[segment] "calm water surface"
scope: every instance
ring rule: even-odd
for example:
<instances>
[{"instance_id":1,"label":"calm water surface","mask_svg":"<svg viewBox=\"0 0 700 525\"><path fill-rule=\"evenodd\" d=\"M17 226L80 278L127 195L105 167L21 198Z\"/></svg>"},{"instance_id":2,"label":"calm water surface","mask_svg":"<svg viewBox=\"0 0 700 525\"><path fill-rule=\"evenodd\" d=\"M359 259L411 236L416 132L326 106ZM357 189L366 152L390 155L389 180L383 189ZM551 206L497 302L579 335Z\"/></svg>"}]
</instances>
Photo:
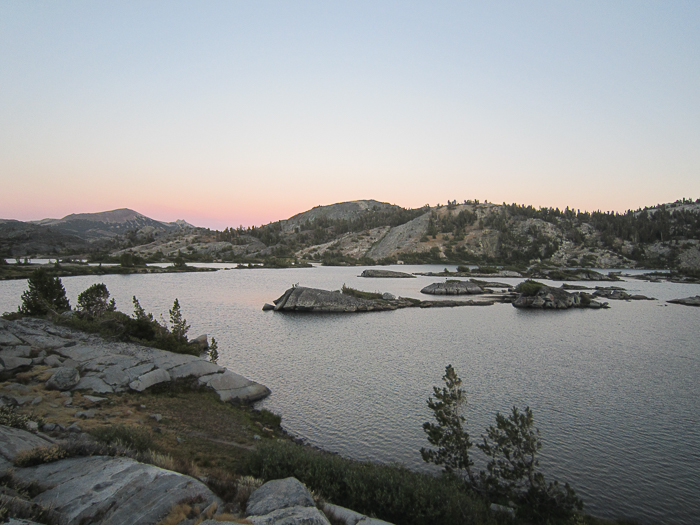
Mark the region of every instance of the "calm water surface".
<instances>
[{"instance_id":1,"label":"calm water surface","mask_svg":"<svg viewBox=\"0 0 700 525\"><path fill-rule=\"evenodd\" d=\"M439 383L447 364L452 364L462 379L469 400L468 427L476 438L493 422L496 411L507 412L513 405L532 408L543 438L542 466L548 478L569 481L584 500L587 512L604 517L629 517L644 523L700 524L700 308L665 304L665 300L700 294L700 286L630 281L618 285L659 300L631 302L612 301L610 310L524 311L505 305L350 314L303 315L261 312L262 304L274 300L293 284L337 290L344 284L367 291L388 291L398 295L421 298L420 288L442 278L390 279L359 279L362 268L318 268L271 270L223 270L211 273L63 278L72 305L80 292L95 282L104 282L122 311L131 312L131 296L136 295L145 309L163 317L177 296L194 337L205 332L219 341L220 363L271 388L273 394L260 404L282 415L284 428L316 445L355 459L402 463L414 469L429 469L420 459L419 448L427 446L421 424L432 418L425 401ZM0 312L17 309L25 281L0 281ZM440 271L443 267L396 267L403 271ZM514 285L521 279L497 279Z\"/></svg>"}]
</instances>

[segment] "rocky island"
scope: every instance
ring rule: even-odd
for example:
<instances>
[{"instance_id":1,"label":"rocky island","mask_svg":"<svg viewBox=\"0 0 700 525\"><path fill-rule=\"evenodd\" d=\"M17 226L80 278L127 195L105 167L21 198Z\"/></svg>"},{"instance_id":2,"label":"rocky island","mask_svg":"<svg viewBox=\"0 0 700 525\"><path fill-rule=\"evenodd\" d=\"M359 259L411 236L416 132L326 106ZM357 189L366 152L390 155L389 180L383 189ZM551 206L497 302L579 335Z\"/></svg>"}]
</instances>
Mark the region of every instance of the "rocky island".
<instances>
[{"instance_id":1,"label":"rocky island","mask_svg":"<svg viewBox=\"0 0 700 525\"><path fill-rule=\"evenodd\" d=\"M492 293L492 290L482 288L482 287L472 282L456 280L448 280L445 282L437 283L433 283L421 289L421 293L433 295L462 295L479 294Z\"/></svg>"},{"instance_id":2,"label":"rocky island","mask_svg":"<svg viewBox=\"0 0 700 525\"><path fill-rule=\"evenodd\" d=\"M492 300L478 301L422 301L415 299L396 297L391 294L385 294L362 292L345 287L343 292L339 291L331 291L297 286L289 289L279 298L271 304L265 304L262 310L273 310L279 312L339 313L385 311L413 307L429 308L433 307L484 306L492 305L496 302ZM366 297L357 297L361 295Z\"/></svg>"},{"instance_id":3,"label":"rocky island","mask_svg":"<svg viewBox=\"0 0 700 525\"><path fill-rule=\"evenodd\" d=\"M516 300L512 303L515 308L550 309L589 308L595 309L608 308L608 303L601 303L592 299L590 295L580 292L570 293L561 288L556 288L537 284L540 286L524 287L524 290Z\"/></svg>"},{"instance_id":4,"label":"rocky island","mask_svg":"<svg viewBox=\"0 0 700 525\"><path fill-rule=\"evenodd\" d=\"M698 296L690 297L678 299L669 300L668 303L685 305L688 306L700 306L700 295Z\"/></svg>"},{"instance_id":5,"label":"rocky island","mask_svg":"<svg viewBox=\"0 0 700 525\"><path fill-rule=\"evenodd\" d=\"M368 269L363 271L360 277L373 278L415 278L415 275L403 272L380 269Z\"/></svg>"}]
</instances>

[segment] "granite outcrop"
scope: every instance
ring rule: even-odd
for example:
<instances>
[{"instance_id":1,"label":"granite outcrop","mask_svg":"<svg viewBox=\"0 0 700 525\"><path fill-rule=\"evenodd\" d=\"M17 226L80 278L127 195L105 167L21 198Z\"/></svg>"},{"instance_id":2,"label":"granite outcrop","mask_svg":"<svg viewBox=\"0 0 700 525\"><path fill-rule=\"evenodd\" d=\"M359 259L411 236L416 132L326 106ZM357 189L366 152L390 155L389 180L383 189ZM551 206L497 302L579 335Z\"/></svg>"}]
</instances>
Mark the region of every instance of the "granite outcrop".
<instances>
[{"instance_id":1,"label":"granite outcrop","mask_svg":"<svg viewBox=\"0 0 700 525\"><path fill-rule=\"evenodd\" d=\"M222 401L241 402L252 402L266 397L271 392L268 388L207 360L203 357L174 353L130 343L106 341L99 337L59 326L42 319L26 318L14 321L0 319L0 373L39 365L48 366L52 375L46 382L46 388L64 391L78 390L101 394L126 391L141 392L153 386L177 380L190 381L194 384L216 391Z\"/></svg>"}]
</instances>

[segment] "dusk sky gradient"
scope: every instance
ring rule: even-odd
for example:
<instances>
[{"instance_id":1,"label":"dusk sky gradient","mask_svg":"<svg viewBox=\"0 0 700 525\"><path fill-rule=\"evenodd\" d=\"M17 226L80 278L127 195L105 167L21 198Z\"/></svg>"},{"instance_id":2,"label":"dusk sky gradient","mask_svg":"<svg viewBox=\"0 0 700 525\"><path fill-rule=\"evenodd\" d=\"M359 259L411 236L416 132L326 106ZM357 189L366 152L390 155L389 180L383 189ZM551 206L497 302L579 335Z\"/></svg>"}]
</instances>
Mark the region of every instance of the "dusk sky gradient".
<instances>
[{"instance_id":1,"label":"dusk sky gradient","mask_svg":"<svg viewBox=\"0 0 700 525\"><path fill-rule=\"evenodd\" d=\"M195 225L221 229L227 226L257 225L285 218L314 206L358 199L374 199L409 207L473 199L587 210L622 211L683 198L700 198L700 1L498 1L494 2L332 1L1 1L0 8L0 218L30 220L127 207L159 220L184 219Z\"/></svg>"}]
</instances>

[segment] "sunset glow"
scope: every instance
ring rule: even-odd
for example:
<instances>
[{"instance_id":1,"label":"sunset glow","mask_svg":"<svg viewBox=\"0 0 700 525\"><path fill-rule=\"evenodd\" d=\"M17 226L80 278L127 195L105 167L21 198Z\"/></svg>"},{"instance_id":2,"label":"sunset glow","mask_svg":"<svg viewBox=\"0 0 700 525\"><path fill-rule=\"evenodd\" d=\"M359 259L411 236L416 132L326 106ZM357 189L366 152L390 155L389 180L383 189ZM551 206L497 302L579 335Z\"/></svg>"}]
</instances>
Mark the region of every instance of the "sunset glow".
<instances>
[{"instance_id":1,"label":"sunset glow","mask_svg":"<svg viewBox=\"0 0 700 525\"><path fill-rule=\"evenodd\" d=\"M182 219L198 226L217 228L261 224L286 218L317 205L360 199L373 199L410 207L473 199L587 210L624 210L700 196L700 4L693 2L533 2L529 3L423 2L142 2L97 3L69 2L4 2L0 7L0 219L31 220L126 207L162 221Z\"/></svg>"}]
</instances>

